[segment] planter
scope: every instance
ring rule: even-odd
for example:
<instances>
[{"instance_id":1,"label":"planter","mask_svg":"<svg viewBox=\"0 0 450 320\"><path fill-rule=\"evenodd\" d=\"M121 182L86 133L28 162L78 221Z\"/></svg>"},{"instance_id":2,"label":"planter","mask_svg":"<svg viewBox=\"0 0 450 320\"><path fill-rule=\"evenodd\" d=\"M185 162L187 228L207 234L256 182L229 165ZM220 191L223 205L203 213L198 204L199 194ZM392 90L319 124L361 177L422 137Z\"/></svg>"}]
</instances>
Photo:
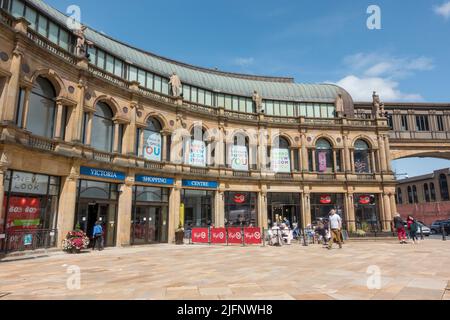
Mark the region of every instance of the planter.
<instances>
[{"instance_id":1,"label":"planter","mask_svg":"<svg viewBox=\"0 0 450 320\"><path fill-rule=\"evenodd\" d=\"M176 231L175 236L175 241L176 245L183 245L184 243L184 231L182 230L178 230L180 231Z\"/></svg>"}]
</instances>

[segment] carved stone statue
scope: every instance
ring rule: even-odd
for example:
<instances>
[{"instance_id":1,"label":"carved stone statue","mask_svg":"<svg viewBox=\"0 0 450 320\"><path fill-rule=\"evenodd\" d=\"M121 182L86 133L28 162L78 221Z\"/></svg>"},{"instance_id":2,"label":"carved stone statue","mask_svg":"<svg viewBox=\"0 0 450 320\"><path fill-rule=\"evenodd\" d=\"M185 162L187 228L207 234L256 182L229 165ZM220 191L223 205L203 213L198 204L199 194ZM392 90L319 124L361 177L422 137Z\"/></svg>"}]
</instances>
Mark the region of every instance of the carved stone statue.
<instances>
[{"instance_id":1,"label":"carved stone statue","mask_svg":"<svg viewBox=\"0 0 450 320\"><path fill-rule=\"evenodd\" d=\"M379 96L374 90L373 95L373 99L372 114L373 118L377 119L377 118L381 117L379 116L385 113L381 111L382 105L382 104Z\"/></svg>"},{"instance_id":2,"label":"carved stone statue","mask_svg":"<svg viewBox=\"0 0 450 320\"><path fill-rule=\"evenodd\" d=\"M336 112L336 117L340 118L343 117L344 113L344 101L342 97L342 94L339 93L337 97L335 102Z\"/></svg>"},{"instance_id":3,"label":"carved stone statue","mask_svg":"<svg viewBox=\"0 0 450 320\"><path fill-rule=\"evenodd\" d=\"M85 38L85 30L88 28L85 26L80 26L82 27L74 32L76 37L77 37L76 48L76 55L79 57L87 57L88 51L88 47L93 45L93 43L89 41Z\"/></svg>"},{"instance_id":4,"label":"carved stone statue","mask_svg":"<svg viewBox=\"0 0 450 320\"><path fill-rule=\"evenodd\" d=\"M253 94L253 99L252 97L254 104L255 102L255 108L257 113L261 113L264 112L262 105L263 100L262 98L256 90L255 90Z\"/></svg>"},{"instance_id":5,"label":"carved stone statue","mask_svg":"<svg viewBox=\"0 0 450 320\"><path fill-rule=\"evenodd\" d=\"M172 76L170 78L169 84L171 85L172 93L173 96L176 97L180 97L182 88L182 84L180 79L178 75L174 72Z\"/></svg>"}]
</instances>

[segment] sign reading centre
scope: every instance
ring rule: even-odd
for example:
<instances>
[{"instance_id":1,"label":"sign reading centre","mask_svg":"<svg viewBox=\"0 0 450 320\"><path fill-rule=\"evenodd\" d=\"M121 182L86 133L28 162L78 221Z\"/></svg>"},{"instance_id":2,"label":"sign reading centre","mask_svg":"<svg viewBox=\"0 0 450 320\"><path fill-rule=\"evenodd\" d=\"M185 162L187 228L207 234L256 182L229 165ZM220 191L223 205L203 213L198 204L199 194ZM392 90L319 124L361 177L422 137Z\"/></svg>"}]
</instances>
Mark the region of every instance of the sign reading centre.
<instances>
[{"instance_id":1,"label":"sign reading centre","mask_svg":"<svg viewBox=\"0 0 450 320\"><path fill-rule=\"evenodd\" d=\"M83 167L80 167L80 174L86 176L94 177L98 178L116 180L124 181L125 179L125 173L101 169L86 167L81 166Z\"/></svg>"},{"instance_id":2,"label":"sign reading centre","mask_svg":"<svg viewBox=\"0 0 450 320\"><path fill-rule=\"evenodd\" d=\"M141 175L136 175L135 177L135 181L147 184L164 185L173 185L174 183L174 179L172 178L167 178L151 176Z\"/></svg>"},{"instance_id":3,"label":"sign reading centre","mask_svg":"<svg viewBox=\"0 0 450 320\"><path fill-rule=\"evenodd\" d=\"M191 188L210 189L217 189L218 187L218 182L214 181L209 181L189 180L183 180L182 182L182 186L185 187Z\"/></svg>"}]
</instances>

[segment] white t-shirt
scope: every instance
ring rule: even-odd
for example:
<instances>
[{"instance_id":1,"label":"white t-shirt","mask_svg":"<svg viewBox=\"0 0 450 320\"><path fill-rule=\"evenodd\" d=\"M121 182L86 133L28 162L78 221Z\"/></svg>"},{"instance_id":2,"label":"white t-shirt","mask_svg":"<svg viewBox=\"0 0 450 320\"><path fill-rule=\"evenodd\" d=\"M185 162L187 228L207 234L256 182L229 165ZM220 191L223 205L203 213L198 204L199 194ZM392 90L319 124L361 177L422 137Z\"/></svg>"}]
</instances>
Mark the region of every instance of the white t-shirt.
<instances>
[{"instance_id":1,"label":"white t-shirt","mask_svg":"<svg viewBox=\"0 0 450 320\"><path fill-rule=\"evenodd\" d=\"M329 217L330 227L332 229L340 229L341 227L342 220L340 216L337 214L335 214Z\"/></svg>"}]
</instances>

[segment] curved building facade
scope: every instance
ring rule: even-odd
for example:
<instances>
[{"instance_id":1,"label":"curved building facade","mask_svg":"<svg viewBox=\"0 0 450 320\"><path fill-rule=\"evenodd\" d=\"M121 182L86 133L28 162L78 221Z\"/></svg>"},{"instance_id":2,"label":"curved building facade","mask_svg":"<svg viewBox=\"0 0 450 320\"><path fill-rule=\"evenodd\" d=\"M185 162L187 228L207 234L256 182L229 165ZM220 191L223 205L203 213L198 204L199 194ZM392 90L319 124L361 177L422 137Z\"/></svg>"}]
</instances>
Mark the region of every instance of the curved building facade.
<instances>
[{"instance_id":1,"label":"curved building facade","mask_svg":"<svg viewBox=\"0 0 450 320\"><path fill-rule=\"evenodd\" d=\"M174 242L175 232L180 225L180 212L185 227L204 226L255 226L266 228L279 219L285 218L304 227L325 216L334 208L341 214L349 231L374 228L388 232L392 215L396 210L395 179L390 165L389 126L386 118L360 119L355 117L353 99L344 89L329 84L296 84L292 78L263 77L222 72L193 66L168 59L134 48L88 28L80 35L68 30L66 17L40 0L1 0L0 33L0 115L1 119L0 154L0 185L5 196L1 199L0 230L2 247L15 246L9 239L20 239L21 246L30 246L30 234L33 243L59 245L65 234L77 226L89 232L98 219L104 223L106 246ZM181 83L178 96L170 80L175 73Z\"/></svg>"}]
</instances>

